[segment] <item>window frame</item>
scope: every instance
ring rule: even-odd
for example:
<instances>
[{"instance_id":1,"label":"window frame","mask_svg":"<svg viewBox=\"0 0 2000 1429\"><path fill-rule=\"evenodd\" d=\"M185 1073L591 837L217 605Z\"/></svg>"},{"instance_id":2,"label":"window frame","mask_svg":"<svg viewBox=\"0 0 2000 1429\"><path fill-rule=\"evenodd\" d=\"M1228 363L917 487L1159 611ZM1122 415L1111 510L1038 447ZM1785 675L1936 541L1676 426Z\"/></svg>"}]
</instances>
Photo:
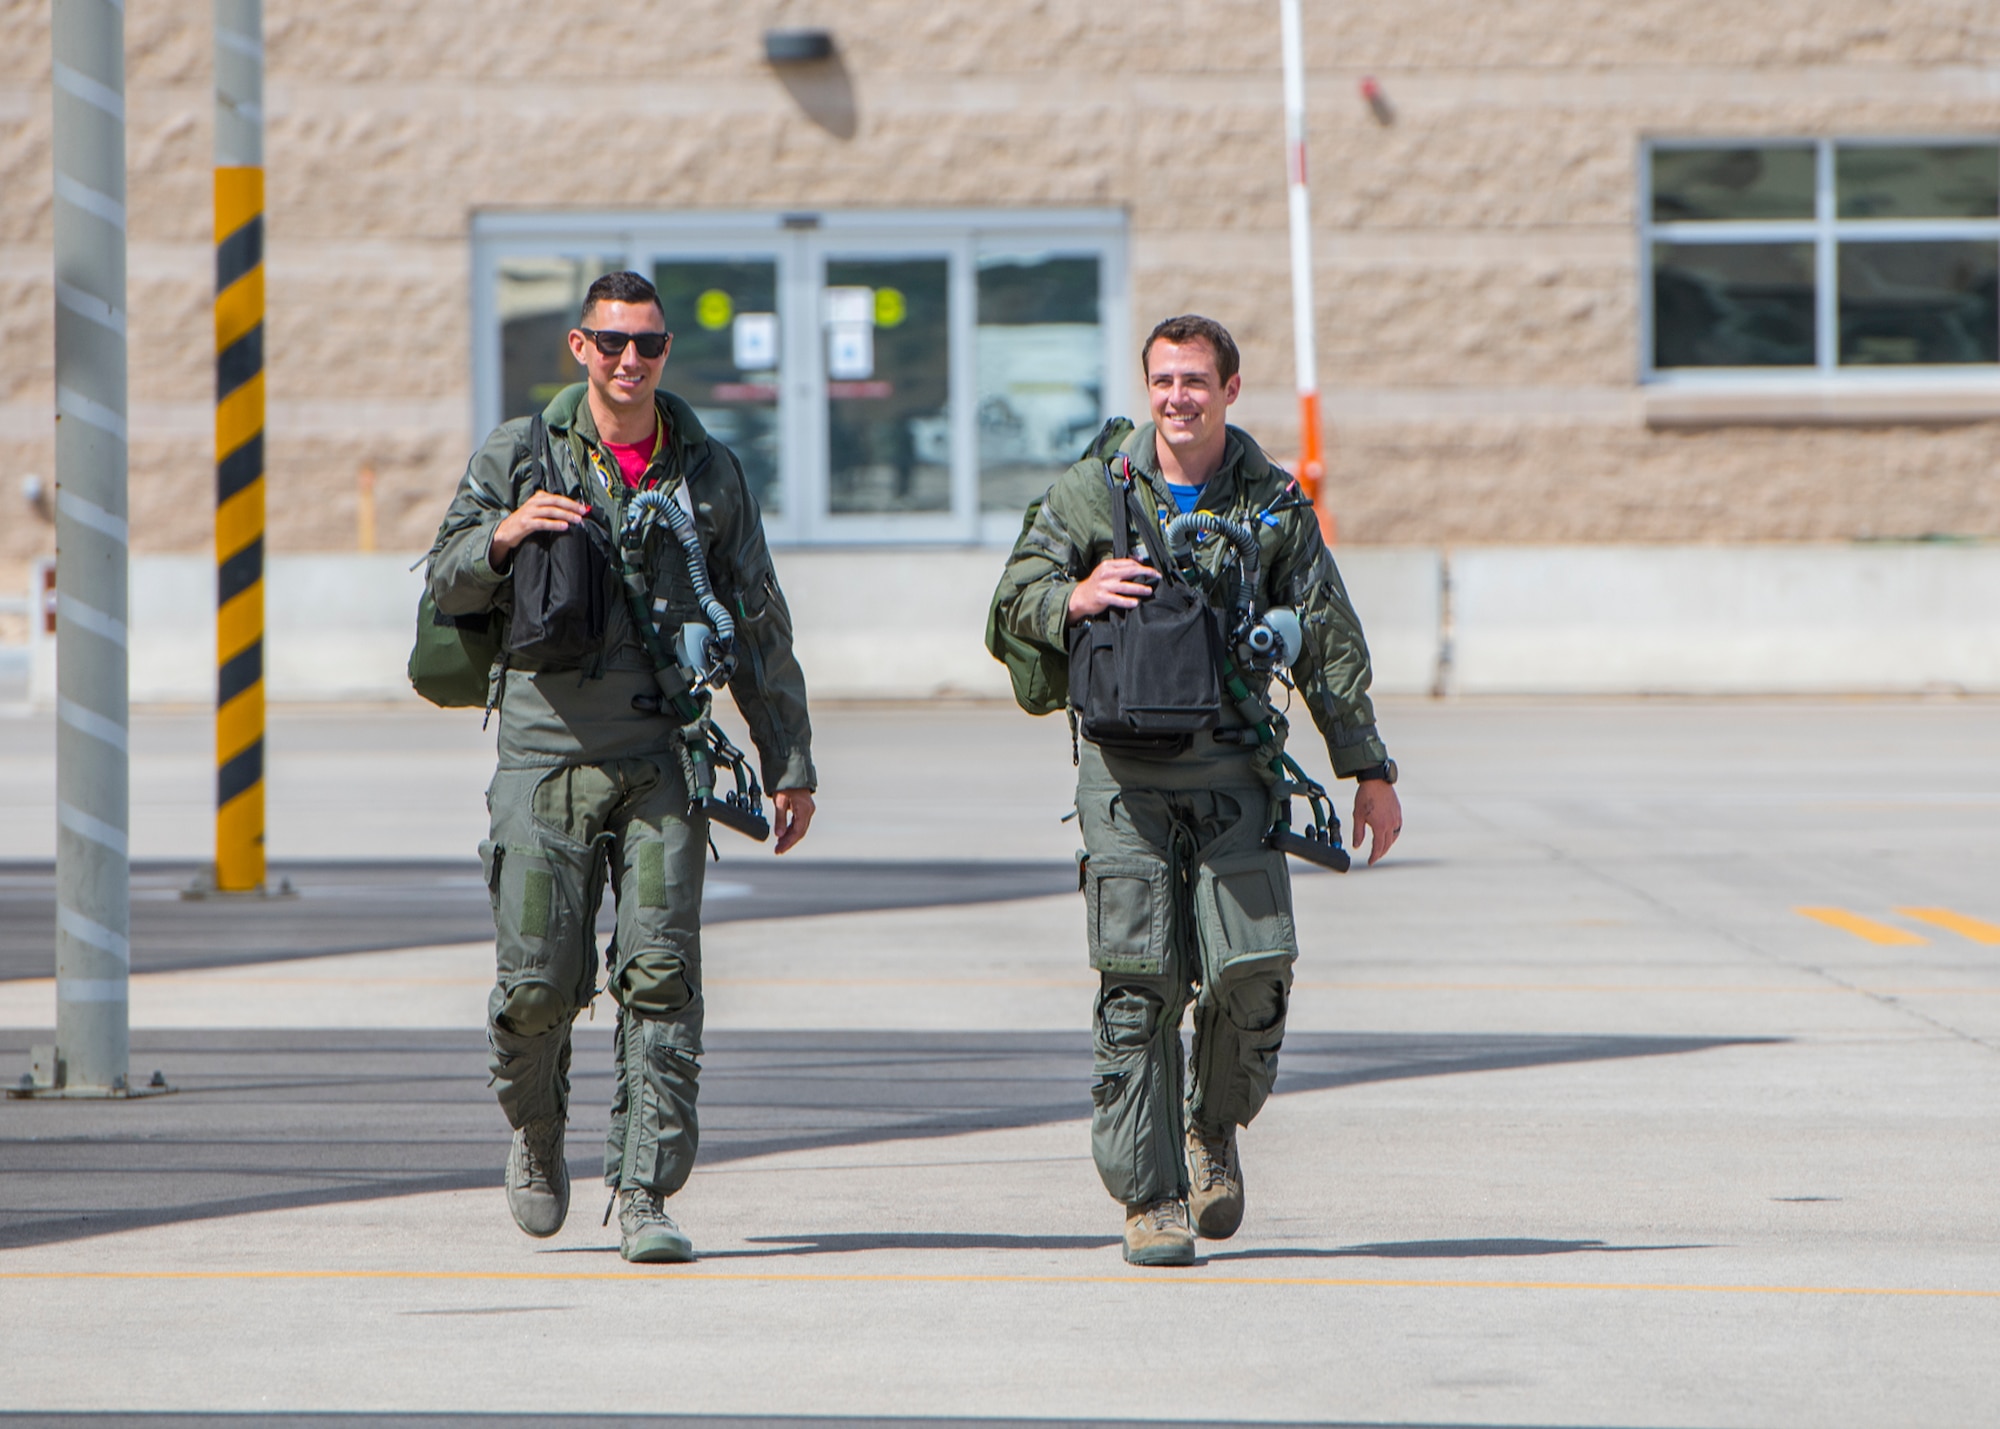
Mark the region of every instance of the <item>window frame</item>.
<instances>
[{"instance_id":1,"label":"window frame","mask_svg":"<svg viewBox=\"0 0 2000 1429\"><path fill-rule=\"evenodd\" d=\"M1981 241L2000 245L2000 215L1989 219L1841 219L1836 215L1835 158L1838 148L1958 147L2000 145L2000 133L1843 136L1713 135L1642 138L1637 167L1637 240L1639 297L1639 385L1659 389L1793 392L2000 387L2000 362L1971 364L1843 365L1839 362L1839 244L1875 241ZM1738 243L1811 243L1814 250L1814 363L1809 367L1656 367L1654 247L1659 241L1691 246ZM1653 155L1665 151L1739 146L1813 148L1815 153L1815 212L1811 219L1765 220L1654 221L1653 215Z\"/></svg>"},{"instance_id":2,"label":"window frame","mask_svg":"<svg viewBox=\"0 0 2000 1429\"><path fill-rule=\"evenodd\" d=\"M505 259L589 255L648 273L657 259L775 259L780 313L813 310L829 257L940 256L948 261L951 427L953 435L952 506L947 512L833 514L828 508L829 471L812 457L825 451L825 351L818 324L781 320L784 447L779 481L784 498L765 520L772 545L1008 545L1019 532L1020 512L981 512L977 418L977 266L982 255L1037 251L1088 254L1099 260L1099 320L1104 342L1104 414L1129 412L1141 396L1130 355L1129 224L1123 209L999 209L889 210L825 209L676 212L475 212L471 225L472 407L476 443L502 420L498 273Z\"/></svg>"}]
</instances>

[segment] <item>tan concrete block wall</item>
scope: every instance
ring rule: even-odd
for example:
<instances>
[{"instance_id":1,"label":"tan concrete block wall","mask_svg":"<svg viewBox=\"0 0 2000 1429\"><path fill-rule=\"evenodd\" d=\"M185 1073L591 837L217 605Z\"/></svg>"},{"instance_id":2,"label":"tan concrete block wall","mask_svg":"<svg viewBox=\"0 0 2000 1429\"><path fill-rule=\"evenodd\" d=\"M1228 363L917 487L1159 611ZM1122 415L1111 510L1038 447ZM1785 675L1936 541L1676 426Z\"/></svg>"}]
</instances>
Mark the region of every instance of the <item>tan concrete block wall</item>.
<instances>
[{"instance_id":1,"label":"tan concrete block wall","mask_svg":"<svg viewBox=\"0 0 2000 1429\"><path fill-rule=\"evenodd\" d=\"M1224 318L1241 338L1250 393L1240 412L1280 452L1294 444L1276 10L1267 0L1165 0L1135 12L1092 0L1002 0L940 7L909 0L679 0L667 21L600 0L561 8L522 0L268 1L270 544L276 550L352 548L357 471L376 470L381 544L421 547L471 445L467 226L478 209L1124 205L1131 215L1134 322L1193 308ZM1412 0L1369 6L1306 0L1322 382L1335 423L1336 505L1351 540L1751 539L1947 531L2000 536L1995 427L1648 431L1636 392L1635 152L1644 134L2000 133L2000 18L1987 0L1628 0ZM210 522L210 38L203 0L129 0L133 539L140 550L201 550ZM0 5L0 429L9 455L0 479L0 588L53 538L17 505L19 476L52 465L48 7ZM761 62L762 30L787 23L831 26L841 58L816 77L778 76ZM1381 125L1357 96L1364 73L1383 84L1396 121Z\"/></svg>"},{"instance_id":2,"label":"tan concrete block wall","mask_svg":"<svg viewBox=\"0 0 2000 1429\"><path fill-rule=\"evenodd\" d=\"M1504 420L1353 425L1336 433L1331 476L1343 537L1358 542L1670 542L1714 540L1716 531L1753 531L1760 540L1900 538L2000 532L2000 423L1940 428L1809 429L1755 428L1650 433L1630 425Z\"/></svg>"}]
</instances>

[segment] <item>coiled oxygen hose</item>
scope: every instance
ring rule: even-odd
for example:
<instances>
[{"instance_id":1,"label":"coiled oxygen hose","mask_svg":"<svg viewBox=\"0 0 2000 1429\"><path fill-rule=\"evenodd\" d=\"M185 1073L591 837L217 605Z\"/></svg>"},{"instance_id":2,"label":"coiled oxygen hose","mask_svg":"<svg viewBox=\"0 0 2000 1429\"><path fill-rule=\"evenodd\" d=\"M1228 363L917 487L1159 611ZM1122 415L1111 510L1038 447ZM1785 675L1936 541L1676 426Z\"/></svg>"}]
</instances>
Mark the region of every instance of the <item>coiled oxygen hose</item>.
<instances>
[{"instance_id":1,"label":"coiled oxygen hose","mask_svg":"<svg viewBox=\"0 0 2000 1429\"><path fill-rule=\"evenodd\" d=\"M639 493L632 499L627 516L628 529L635 531L649 517L655 520L664 519L686 552L688 569L693 588L704 615L714 629L717 643L725 654L733 650L735 635L734 621L726 606L714 595L705 559L693 521L673 495L656 489Z\"/></svg>"},{"instance_id":2,"label":"coiled oxygen hose","mask_svg":"<svg viewBox=\"0 0 2000 1429\"><path fill-rule=\"evenodd\" d=\"M1248 528L1230 521L1212 512L1194 511L1175 516L1165 528L1171 553L1177 561L1186 561L1191 555L1191 532L1207 532L1228 540L1235 549L1238 558L1236 606L1239 623L1247 624L1253 615L1260 570L1260 554L1255 534Z\"/></svg>"}]
</instances>

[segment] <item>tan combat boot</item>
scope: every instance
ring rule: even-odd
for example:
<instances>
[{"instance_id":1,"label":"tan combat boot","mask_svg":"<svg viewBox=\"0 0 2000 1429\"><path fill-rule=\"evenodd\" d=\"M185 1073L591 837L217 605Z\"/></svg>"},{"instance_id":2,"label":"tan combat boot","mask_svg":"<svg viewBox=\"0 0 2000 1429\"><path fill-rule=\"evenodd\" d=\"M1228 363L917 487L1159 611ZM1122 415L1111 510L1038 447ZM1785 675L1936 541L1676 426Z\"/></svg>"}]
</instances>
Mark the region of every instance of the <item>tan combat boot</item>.
<instances>
[{"instance_id":1,"label":"tan combat boot","mask_svg":"<svg viewBox=\"0 0 2000 1429\"><path fill-rule=\"evenodd\" d=\"M519 1228L532 1236L546 1238L559 1232L565 1220L570 1200L570 1185L565 1156L563 1119L559 1117L530 1122L514 1132L505 1172L505 1187L508 1206Z\"/></svg>"},{"instance_id":2,"label":"tan combat boot","mask_svg":"<svg viewBox=\"0 0 2000 1429\"><path fill-rule=\"evenodd\" d=\"M1244 1209L1244 1186L1234 1126L1219 1136L1208 1135L1198 1127L1190 1126L1187 1141L1191 1191L1189 1203L1197 1233L1205 1239L1220 1240L1231 1237L1240 1227Z\"/></svg>"},{"instance_id":3,"label":"tan combat boot","mask_svg":"<svg viewBox=\"0 0 2000 1429\"><path fill-rule=\"evenodd\" d=\"M626 1261L643 1263L686 1263L695 1259L691 1241L666 1210L660 1193L644 1188L627 1188L618 1192L616 1200L621 1230L620 1254Z\"/></svg>"},{"instance_id":4,"label":"tan combat boot","mask_svg":"<svg viewBox=\"0 0 2000 1429\"><path fill-rule=\"evenodd\" d=\"M1189 1227L1185 1202L1175 1198L1165 1198L1145 1206L1128 1207L1124 1241L1124 1259L1130 1264L1144 1266L1188 1266L1195 1260L1194 1236Z\"/></svg>"}]
</instances>

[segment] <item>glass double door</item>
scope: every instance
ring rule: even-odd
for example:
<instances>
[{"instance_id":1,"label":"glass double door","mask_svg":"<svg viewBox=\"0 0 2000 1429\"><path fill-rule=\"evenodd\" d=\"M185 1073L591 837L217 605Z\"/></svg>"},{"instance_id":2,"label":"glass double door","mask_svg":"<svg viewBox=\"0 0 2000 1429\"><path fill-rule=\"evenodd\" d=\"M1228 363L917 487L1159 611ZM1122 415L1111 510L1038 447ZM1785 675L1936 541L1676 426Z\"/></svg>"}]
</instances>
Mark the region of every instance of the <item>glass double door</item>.
<instances>
[{"instance_id":1,"label":"glass double door","mask_svg":"<svg viewBox=\"0 0 2000 1429\"><path fill-rule=\"evenodd\" d=\"M952 536L960 467L953 343L952 252L828 252L828 245L796 239L760 253L654 253L646 270L660 291L674 345L664 384L690 401L705 425L737 452L770 523L797 538L869 537L935 526L939 536Z\"/></svg>"},{"instance_id":2,"label":"glass double door","mask_svg":"<svg viewBox=\"0 0 2000 1429\"><path fill-rule=\"evenodd\" d=\"M1121 231L1104 224L1033 227L1012 215L868 224L860 215L828 215L826 225L789 227L776 216L741 223L594 224L568 234L497 231L479 247L479 285L489 294L492 341L477 380L482 418L528 414L581 375L566 343L585 289L600 272L631 267L656 283L674 341L663 379L740 458L774 542L1011 541L1023 509L1089 440L1121 393L1107 393L1108 355L1122 273Z\"/></svg>"}]
</instances>

